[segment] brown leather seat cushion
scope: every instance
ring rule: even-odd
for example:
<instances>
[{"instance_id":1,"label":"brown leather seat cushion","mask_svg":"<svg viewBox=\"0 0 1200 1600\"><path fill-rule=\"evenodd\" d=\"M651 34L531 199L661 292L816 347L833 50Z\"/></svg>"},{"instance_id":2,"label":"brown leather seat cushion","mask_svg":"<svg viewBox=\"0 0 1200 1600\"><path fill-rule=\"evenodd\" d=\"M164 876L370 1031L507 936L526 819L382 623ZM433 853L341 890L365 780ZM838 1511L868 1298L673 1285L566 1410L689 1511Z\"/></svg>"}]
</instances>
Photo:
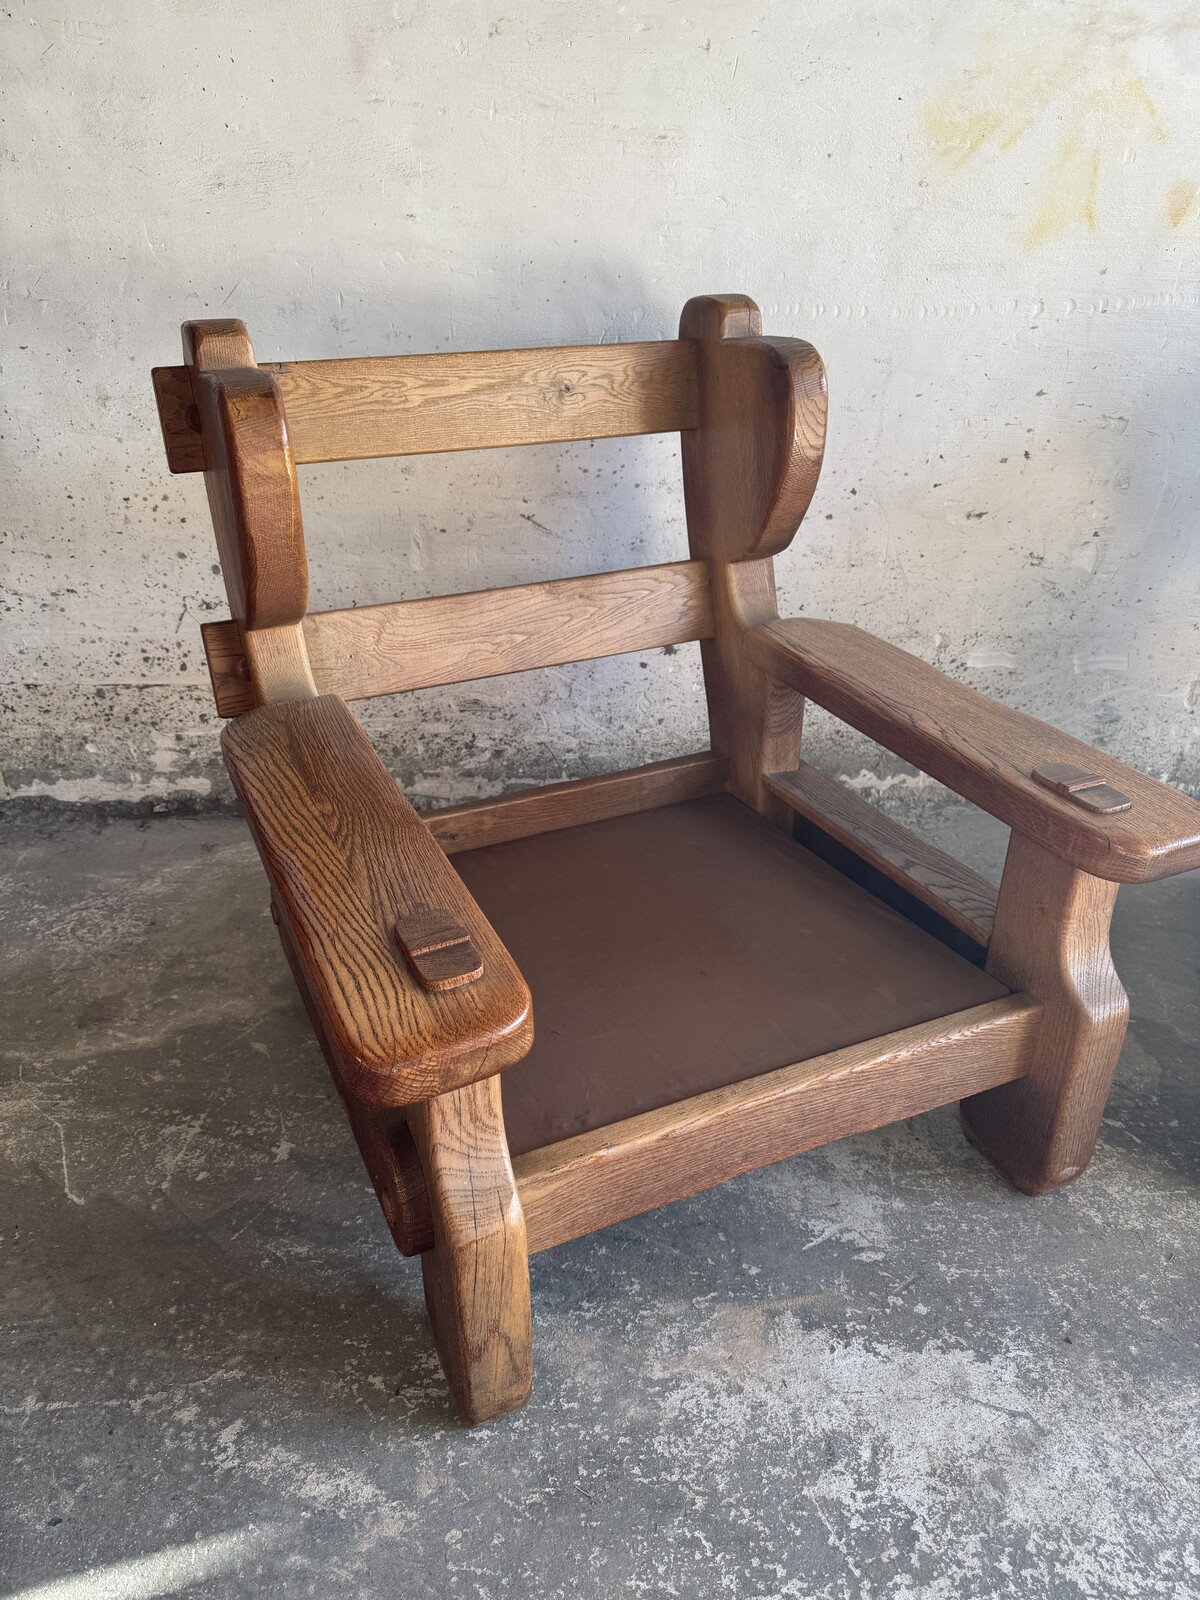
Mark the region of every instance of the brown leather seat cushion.
<instances>
[{"instance_id":1,"label":"brown leather seat cushion","mask_svg":"<svg viewBox=\"0 0 1200 1600\"><path fill-rule=\"evenodd\" d=\"M1001 997L1004 987L727 796L715 796L456 855L454 864L531 985L536 1040L529 1056L502 1075L506 1125L514 1154L776 1068Z\"/></svg>"}]
</instances>

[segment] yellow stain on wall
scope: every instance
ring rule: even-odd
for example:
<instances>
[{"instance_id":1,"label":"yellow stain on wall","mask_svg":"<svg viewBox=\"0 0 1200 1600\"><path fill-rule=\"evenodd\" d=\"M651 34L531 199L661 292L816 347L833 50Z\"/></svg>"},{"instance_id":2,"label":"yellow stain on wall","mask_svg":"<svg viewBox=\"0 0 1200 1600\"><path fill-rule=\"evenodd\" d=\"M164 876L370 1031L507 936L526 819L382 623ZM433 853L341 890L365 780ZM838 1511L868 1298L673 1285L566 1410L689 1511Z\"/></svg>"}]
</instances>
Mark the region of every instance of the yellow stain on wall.
<instances>
[{"instance_id":1,"label":"yellow stain on wall","mask_svg":"<svg viewBox=\"0 0 1200 1600\"><path fill-rule=\"evenodd\" d=\"M1131 77L1116 82L1107 89L1098 92L1094 98L1103 117L1107 119L1116 131L1134 135L1142 125L1159 143L1166 143L1167 135L1143 77Z\"/></svg>"},{"instance_id":2,"label":"yellow stain on wall","mask_svg":"<svg viewBox=\"0 0 1200 1600\"><path fill-rule=\"evenodd\" d=\"M1040 205L1024 237L1028 249L1076 229L1096 230L1103 174L1129 161L1141 140L1167 144L1167 134L1144 77L1130 70L1130 45L1138 30L1114 28L1110 17L1103 52L1094 21L1081 35L1065 35L1034 50L1007 51L994 35L982 45L977 66L960 74L926 101L922 113L925 133L943 165L958 170L989 149L998 153L1010 150L1045 117L1054 116L1061 130L1055 155L1044 178ZM1196 204L1197 188L1182 181L1172 189L1167 214L1176 227Z\"/></svg>"},{"instance_id":3,"label":"yellow stain on wall","mask_svg":"<svg viewBox=\"0 0 1200 1600\"><path fill-rule=\"evenodd\" d=\"M1048 238L1068 232L1073 226L1082 225L1094 232L1096 227L1096 204L1099 186L1100 152L1096 147L1085 147L1069 137L1061 145L1056 162L1049 175L1041 208L1026 236L1026 244L1031 247Z\"/></svg>"},{"instance_id":4,"label":"yellow stain on wall","mask_svg":"<svg viewBox=\"0 0 1200 1600\"><path fill-rule=\"evenodd\" d=\"M1172 184L1168 193L1166 207L1166 217L1170 227L1177 228L1197 209L1197 202L1200 197L1200 184L1190 179L1179 179Z\"/></svg>"},{"instance_id":5,"label":"yellow stain on wall","mask_svg":"<svg viewBox=\"0 0 1200 1600\"><path fill-rule=\"evenodd\" d=\"M922 110L926 133L942 161L958 168L989 144L1003 151L1012 147L1032 126L1046 106L1078 70L1077 51L1072 49L1048 56L1030 53L983 60L980 65L956 78L928 100Z\"/></svg>"}]
</instances>

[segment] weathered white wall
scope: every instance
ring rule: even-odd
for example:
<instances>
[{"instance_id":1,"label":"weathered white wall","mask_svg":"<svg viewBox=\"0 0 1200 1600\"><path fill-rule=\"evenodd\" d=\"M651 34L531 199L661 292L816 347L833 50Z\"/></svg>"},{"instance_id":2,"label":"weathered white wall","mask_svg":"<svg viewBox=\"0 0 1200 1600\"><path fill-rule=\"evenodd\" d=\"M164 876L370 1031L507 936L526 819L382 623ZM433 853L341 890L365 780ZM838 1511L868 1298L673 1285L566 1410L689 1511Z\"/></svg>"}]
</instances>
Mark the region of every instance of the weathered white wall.
<instances>
[{"instance_id":1,"label":"weathered white wall","mask_svg":"<svg viewBox=\"0 0 1200 1600\"><path fill-rule=\"evenodd\" d=\"M826 471L806 527L780 565L785 608L849 618L1179 784L1200 784L1198 596L1200 14L1184 7L974 3L619 4L357 3L99 0L69 8L32 0L3 21L7 74L5 444L7 614L2 765L10 792L83 800L223 794L197 623L224 610L200 479L166 475L147 370L177 359L177 326L184 317L239 314L264 359L669 336L689 294L736 288L759 299L768 331L811 338L829 364L832 424ZM366 602L670 559L684 553L676 441L648 440L302 470L315 607ZM695 648L373 703L365 717L399 776L420 796L457 795L680 752L703 742ZM887 776L886 761L820 730L827 756Z\"/></svg>"}]
</instances>

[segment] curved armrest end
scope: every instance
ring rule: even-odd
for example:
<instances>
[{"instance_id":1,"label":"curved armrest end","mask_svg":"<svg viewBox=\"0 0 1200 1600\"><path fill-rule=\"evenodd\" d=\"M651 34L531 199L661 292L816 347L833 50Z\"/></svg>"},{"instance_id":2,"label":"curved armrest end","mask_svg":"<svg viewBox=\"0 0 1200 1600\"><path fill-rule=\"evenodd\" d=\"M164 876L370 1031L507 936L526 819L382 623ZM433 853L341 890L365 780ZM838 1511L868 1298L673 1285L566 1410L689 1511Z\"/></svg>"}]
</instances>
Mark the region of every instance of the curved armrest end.
<instances>
[{"instance_id":1,"label":"curved armrest end","mask_svg":"<svg viewBox=\"0 0 1200 1600\"><path fill-rule=\"evenodd\" d=\"M764 558L781 552L791 543L815 492L824 454L827 413L827 379L821 358L812 346L798 339L762 337L758 306L740 294L695 297L684 306L679 336L697 343L700 413L698 426L682 434L684 486L693 556L736 562Z\"/></svg>"},{"instance_id":2,"label":"curved armrest end","mask_svg":"<svg viewBox=\"0 0 1200 1600\"><path fill-rule=\"evenodd\" d=\"M347 706L335 695L264 706L230 722L221 737L225 759L269 878L280 930L308 1008L337 1078L351 1094L375 1104L402 1107L488 1077L523 1058L533 1042L530 992L518 968L423 822L401 794Z\"/></svg>"},{"instance_id":3,"label":"curved armrest end","mask_svg":"<svg viewBox=\"0 0 1200 1600\"><path fill-rule=\"evenodd\" d=\"M764 670L1083 872L1118 883L1153 881L1200 866L1200 803L1031 716L1008 707L948 677L924 661L853 626L814 619L778 619L749 630L750 653ZM1059 766L1087 772L1131 802L1127 809L1105 814L1087 810L1084 796L1055 793L1032 775Z\"/></svg>"}]
</instances>

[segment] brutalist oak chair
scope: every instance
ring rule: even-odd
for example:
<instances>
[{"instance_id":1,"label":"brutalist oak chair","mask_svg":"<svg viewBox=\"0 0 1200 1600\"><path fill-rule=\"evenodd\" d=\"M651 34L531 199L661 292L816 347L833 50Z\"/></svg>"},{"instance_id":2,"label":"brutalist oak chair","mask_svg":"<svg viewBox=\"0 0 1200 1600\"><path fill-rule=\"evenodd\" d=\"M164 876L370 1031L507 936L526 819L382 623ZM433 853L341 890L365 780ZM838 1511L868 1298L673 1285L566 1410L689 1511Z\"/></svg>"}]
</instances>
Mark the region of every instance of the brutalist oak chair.
<instances>
[{"instance_id":1,"label":"brutalist oak chair","mask_svg":"<svg viewBox=\"0 0 1200 1600\"><path fill-rule=\"evenodd\" d=\"M825 440L826 386L821 360L805 342L762 338L756 305L733 294L691 300L675 342L258 365L242 323L204 320L184 326L185 365L154 373L170 469L204 472L232 616L203 629L227 763L269 878L276 925L397 1246L420 1256L435 1339L459 1415L475 1424L521 1407L532 1385L528 1255L826 1142L959 1100L968 1138L1019 1189L1037 1195L1077 1178L1090 1159L1126 1024L1127 1001L1109 956L1109 921L1118 884L1155 880L1200 864L1200 805L1038 721L995 703L848 623L778 618L771 559L791 542L815 489ZM296 463L679 431L691 560L636 570L310 615ZM632 770L416 815L372 749L346 701L701 640L712 749ZM1000 891L800 760L801 715L807 697L1012 826Z\"/></svg>"}]
</instances>

